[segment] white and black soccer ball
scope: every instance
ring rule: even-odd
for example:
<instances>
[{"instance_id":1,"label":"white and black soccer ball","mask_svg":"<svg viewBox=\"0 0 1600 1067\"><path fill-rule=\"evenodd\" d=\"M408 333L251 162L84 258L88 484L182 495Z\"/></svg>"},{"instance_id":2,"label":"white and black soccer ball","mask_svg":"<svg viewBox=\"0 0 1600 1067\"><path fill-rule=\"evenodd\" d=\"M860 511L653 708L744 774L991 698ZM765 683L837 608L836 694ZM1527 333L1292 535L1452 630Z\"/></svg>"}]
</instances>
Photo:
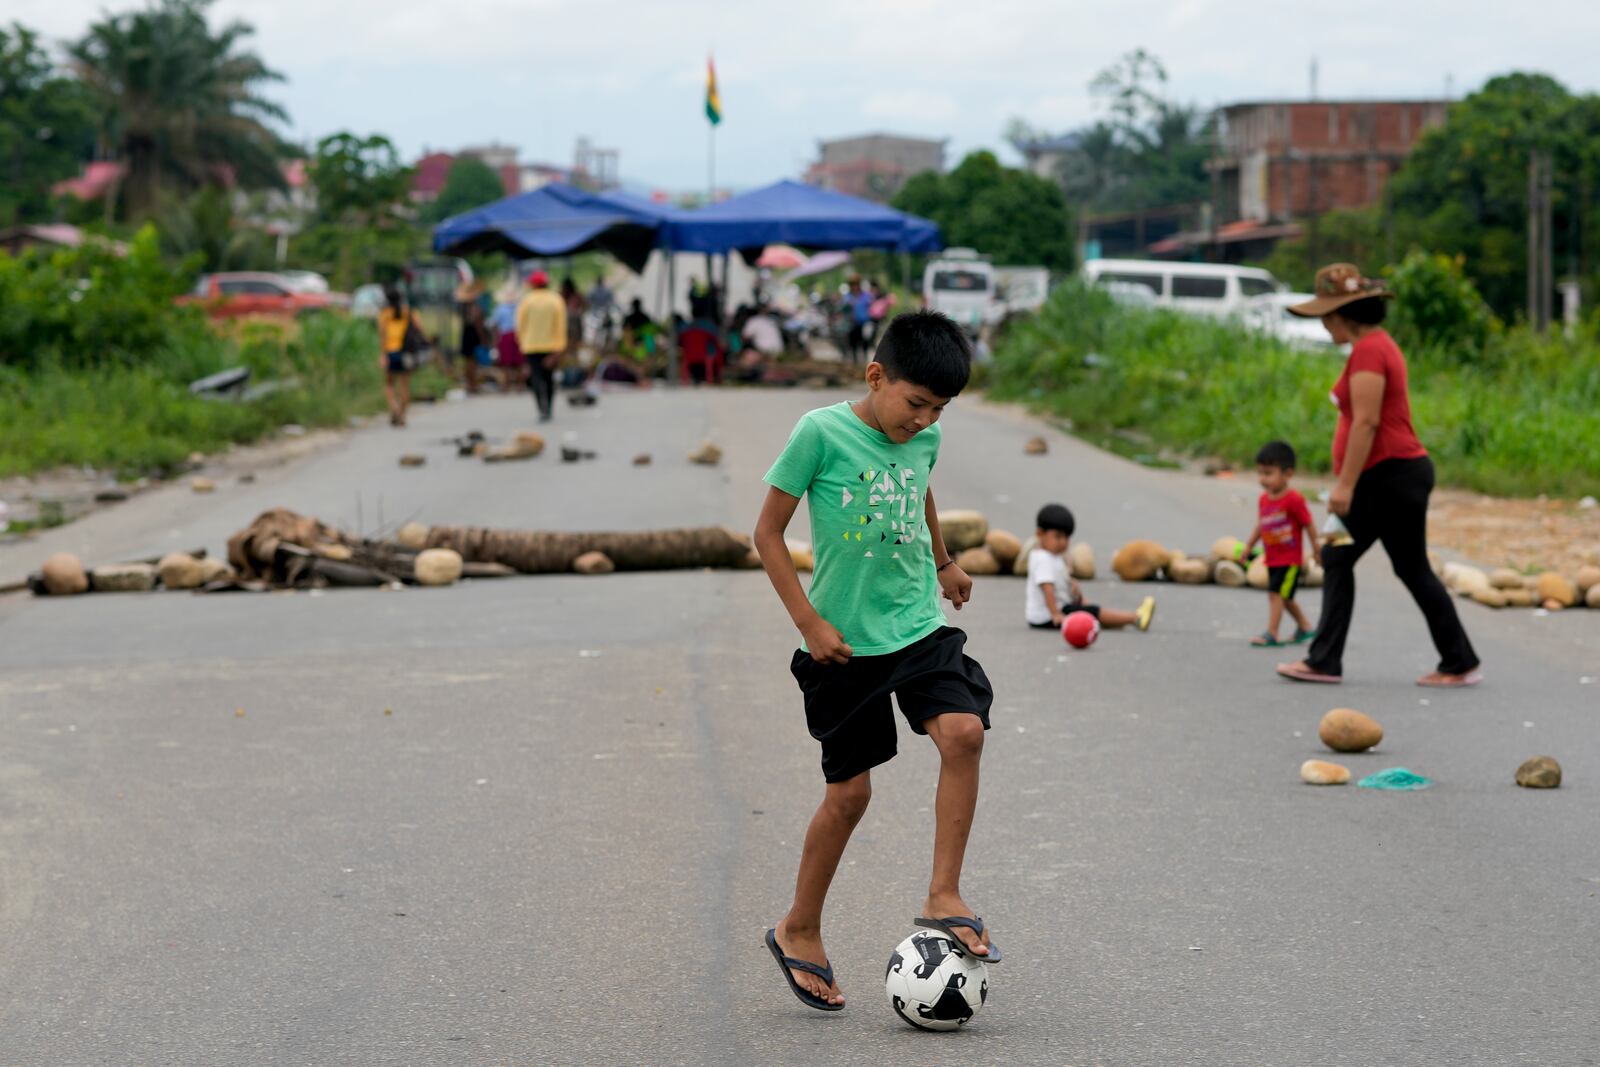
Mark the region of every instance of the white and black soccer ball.
<instances>
[{"instance_id":1,"label":"white and black soccer ball","mask_svg":"<svg viewBox=\"0 0 1600 1067\"><path fill-rule=\"evenodd\" d=\"M891 956L886 972L886 991L891 1008L911 1026L925 1030L948 1031L957 1029L972 1019L986 1001L988 993L988 970L981 960L960 950L944 934L930 930L919 930L902 941Z\"/></svg>"}]
</instances>

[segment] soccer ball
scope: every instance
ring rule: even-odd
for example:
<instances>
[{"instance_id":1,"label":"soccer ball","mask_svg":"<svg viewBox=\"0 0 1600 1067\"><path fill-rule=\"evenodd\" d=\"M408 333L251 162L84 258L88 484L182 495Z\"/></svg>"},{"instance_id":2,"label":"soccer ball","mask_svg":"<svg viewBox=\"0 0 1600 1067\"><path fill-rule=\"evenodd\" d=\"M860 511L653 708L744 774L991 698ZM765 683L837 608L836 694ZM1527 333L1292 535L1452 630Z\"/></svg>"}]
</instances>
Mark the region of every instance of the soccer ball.
<instances>
[{"instance_id":1,"label":"soccer ball","mask_svg":"<svg viewBox=\"0 0 1600 1067\"><path fill-rule=\"evenodd\" d=\"M1099 621L1087 611L1076 611L1067 615L1063 622L1062 633L1066 642L1075 648L1086 649L1095 642L1101 630Z\"/></svg>"},{"instance_id":2,"label":"soccer ball","mask_svg":"<svg viewBox=\"0 0 1600 1067\"><path fill-rule=\"evenodd\" d=\"M891 1008L908 1024L919 1029L937 1031L956 1030L970 1020L985 1003L988 993L987 969L981 960L959 950L944 934L930 930L919 930L902 941L891 956L886 972L886 990Z\"/></svg>"}]
</instances>

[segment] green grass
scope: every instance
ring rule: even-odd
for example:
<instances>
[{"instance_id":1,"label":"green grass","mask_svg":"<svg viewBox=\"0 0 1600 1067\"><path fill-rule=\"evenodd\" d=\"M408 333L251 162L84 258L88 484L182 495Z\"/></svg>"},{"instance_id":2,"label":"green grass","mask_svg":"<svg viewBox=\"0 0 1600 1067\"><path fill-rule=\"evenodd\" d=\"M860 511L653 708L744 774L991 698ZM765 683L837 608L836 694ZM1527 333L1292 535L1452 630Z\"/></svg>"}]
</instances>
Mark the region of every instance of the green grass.
<instances>
[{"instance_id":1,"label":"green grass","mask_svg":"<svg viewBox=\"0 0 1600 1067\"><path fill-rule=\"evenodd\" d=\"M1341 372L1340 358L1301 351L1229 326L1167 312L1120 307L1103 294L1072 285L1060 288L1037 316L1015 324L998 345L988 380L996 398L1024 401L1038 410L1071 418L1078 432L1090 437L1132 432L1178 454L1219 457L1247 466L1262 442L1280 437L1296 446L1303 471L1327 471L1336 412L1327 395ZM1419 434L1435 460L1441 482L1501 495L1584 495L1600 491L1600 345L1592 335L1544 340L1515 328L1498 337L1478 365L1463 367L1439 353L1410 352L1412 414Z\"/></svg>"},{"instance_id":2,"label":"green grass","mask_svg":"<svg viewBox=\"0 0 1600 1067\"><path fill-rule=\"evenodd\" d=\"M127 477L171 473L193 452L211 452L262 437L289 422L311 427L344 425L351 415L384 410L381 378L371 322L321 314L294 326L248 324L224 337L208 328L178 330L149 357L136 363L105 363L87 368L50 360L30 370L0 367L0 471L0 475L26 474L64 465L88 465ZM187 382L238 364L251 368L254 381L294 377L300 384L248 403L192 397ZM418 373L414 386L418 393L442 392L446 384L437 371Z\"/></svg>"}]
</instances>

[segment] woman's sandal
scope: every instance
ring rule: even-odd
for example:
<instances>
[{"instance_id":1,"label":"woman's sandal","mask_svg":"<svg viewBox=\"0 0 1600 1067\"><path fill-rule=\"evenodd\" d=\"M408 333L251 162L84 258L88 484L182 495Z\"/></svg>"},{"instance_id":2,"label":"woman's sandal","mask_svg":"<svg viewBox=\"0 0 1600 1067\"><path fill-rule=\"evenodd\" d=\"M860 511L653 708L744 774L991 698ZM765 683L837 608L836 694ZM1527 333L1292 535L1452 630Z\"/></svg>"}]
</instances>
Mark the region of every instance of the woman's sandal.
<instances>
[{"instance_id":1,"label":"woman's sandal","mask_svg":"<svg viewBox=\"0 0 1600 1067\"><path fill-rule=\"evenodd\" d=\"M780 966L781 972L795 996L805 1005L823 1011L841 1011L845 1005L832 1003L803 988L795 979L791 971L798 970L817 976L832 986L834 982L833 970L829 964L820 965L784 955L776 940L775 928L766 931L765 944Z\"/></svg>"},{"instance_id":2,"label":"woman's sandal","mask_svg":"<svg viewBox=\"0 0 1600 1067\"><path fill-rule=\"evenodd\" d=\"M970 929L981 939L985 930L985 925L981 917L950 916L940 919L917 917L914 921L916 926L942 932L965 954L974 959L989 963L1000 963L1002 958L999 948L991 941L988 945L988 955L979 955L971 951L955 931L957 927Z\"/></svg>"},{"instance_id":3,"label":"woman's sandal","mask_svg":"<svg viewBox=\"0 0 1600 1067\"><path fill-rule=\"evenodd\" d=\"M1464 674L1448 674L1441 672L1433 672L1418 679L1416 685L1429 688L1463 688L1477 685L1484 679L1481 670L1475 669Z\"/></svg>"},{"instance_id":4,"label":"woman's sandal","mask_svg":"<svg viewBox=\"0 0 1600 1067\"><path fill-rule=\"evenodd\" d=\"M1339 676L1320 672L1312 669L1303 662L1288 664L1279 664L1276 669L1279 675L1294 681L1324 684L1340 684L1343 679Z\"/></svg>"}]
</instances>

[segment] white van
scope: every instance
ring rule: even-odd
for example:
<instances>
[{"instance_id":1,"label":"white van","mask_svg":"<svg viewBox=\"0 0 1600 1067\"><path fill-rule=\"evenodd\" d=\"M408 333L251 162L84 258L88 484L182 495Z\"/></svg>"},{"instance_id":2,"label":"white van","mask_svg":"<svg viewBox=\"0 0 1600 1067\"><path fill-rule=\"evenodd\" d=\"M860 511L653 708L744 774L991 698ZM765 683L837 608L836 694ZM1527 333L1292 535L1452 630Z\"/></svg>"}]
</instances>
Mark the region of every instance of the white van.
<instances>
[{"instance_id":1,"label":"white van","mask_svg":"<svg viewBox=\"0 0 1600 1067\"><path fill-rule=\"evenodd\" d=\"M952 248L928 262L923 275L923 295L928 308L941 312L973 334L977 334L996 317L995 298L995 274L993 266L972 249Z\"/></svg>"},{"instance_id":2,"label":"white van","mask_svg":"<svg viewBox=\"0 0 1600 1067\"><path fill-rule=\"evenodd\" d=\"M1119 259L1102 259L1086 261L1082 270L1090 284L1118 287L1140 286L1149 290L1155 305L1222 318L1243 315L1249 311L1255 298L1280 291L1285 288L1273 275L1262 269L1228 265Z\"/></svg>"}]
</instances>

